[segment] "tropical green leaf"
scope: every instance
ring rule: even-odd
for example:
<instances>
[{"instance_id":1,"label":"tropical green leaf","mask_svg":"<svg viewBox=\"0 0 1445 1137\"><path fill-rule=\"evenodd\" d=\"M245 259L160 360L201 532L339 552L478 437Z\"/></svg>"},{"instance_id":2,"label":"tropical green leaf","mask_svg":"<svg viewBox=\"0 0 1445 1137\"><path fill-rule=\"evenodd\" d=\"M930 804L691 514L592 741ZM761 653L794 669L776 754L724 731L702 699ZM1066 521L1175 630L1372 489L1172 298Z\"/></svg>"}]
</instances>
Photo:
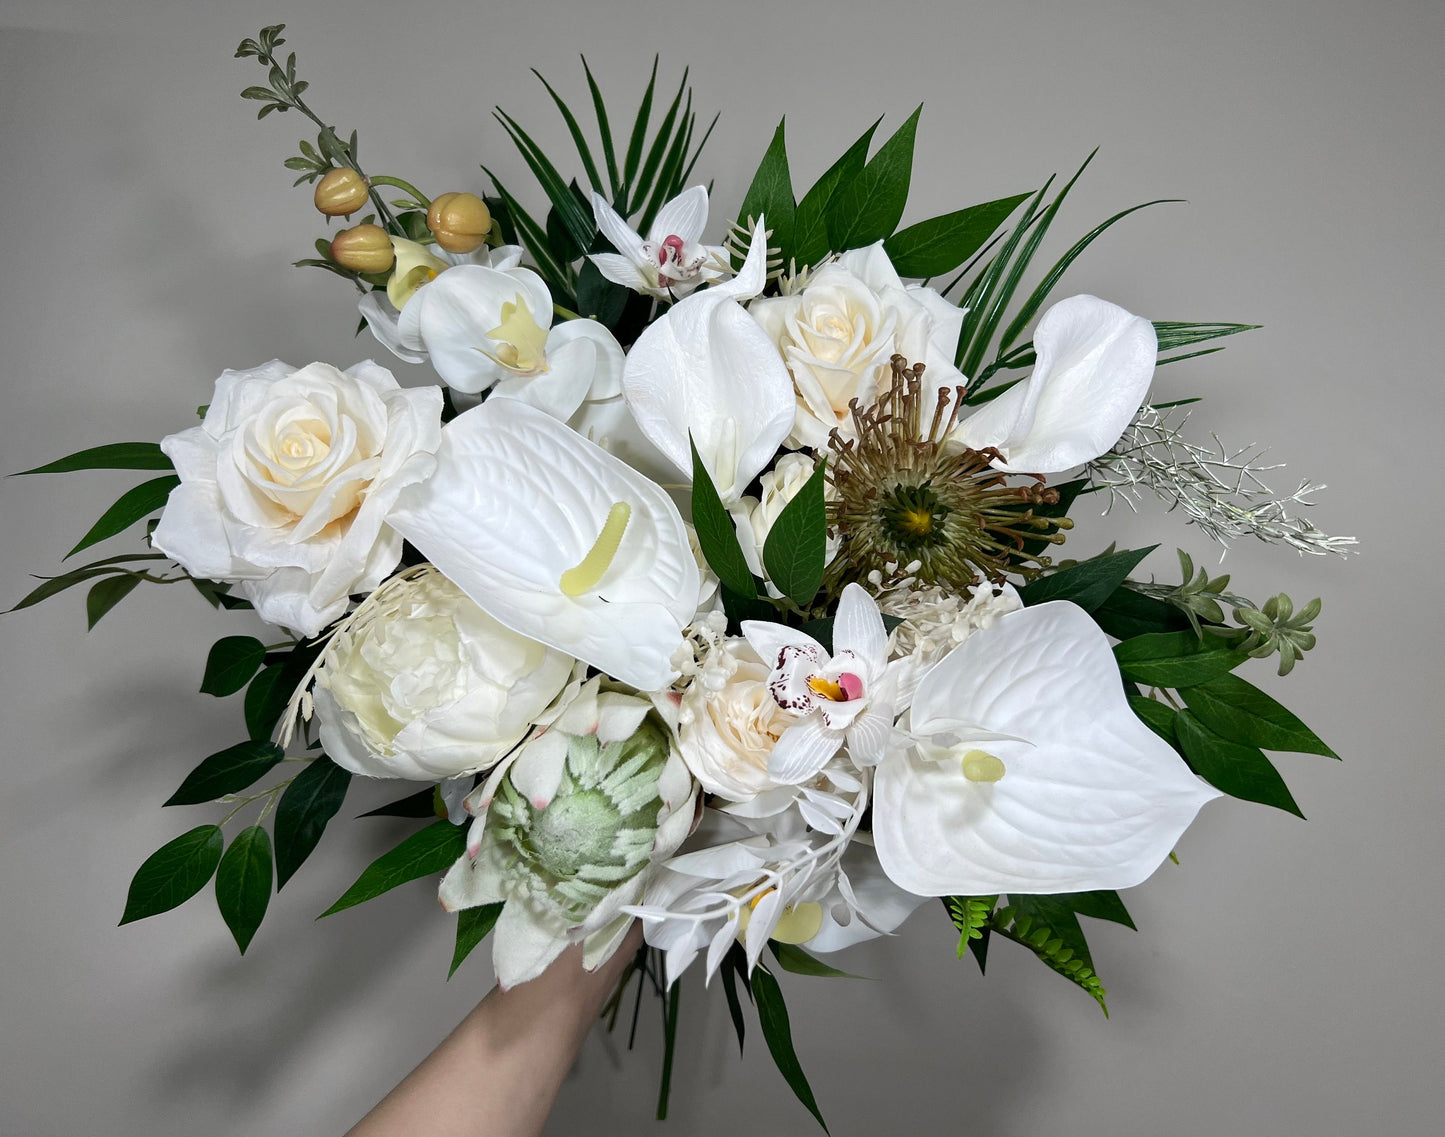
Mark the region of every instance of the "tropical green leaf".
<instances>
[{"instance_id":1,"label":"tropical green leaf","mask_svg":"<svg viewBox=\"0 0 1445 1137\"><path fill-rule=\"evenodd\" d=\"M830 250L826 218L831 200L840 187L857 177L865 167L868 149L881 117L826 171L798 203L794 223L793 256L799 266L817 264Z\"/></svg>"},{"instance_id":2,"label":"tropical green leaf","mask_svg":"<svg viewBox=\"0 0 1445 1137\"><path fill-rule=\"evenodd\" d=\"M233 746L209 756L196 766L163 806L190 805L213 801L226 795L236 793L251 786L284 759L283 749L271 742L250 740Z\"/></svg>"},{"instance_id":3,"label":"tropical green leaf","mask_svg":"<svg viewBox=\"0 0 1445 1137\"><path fill-rule=\"evenodd\" d=\"M1205 323L1166 321L1155 321L1153 325L1158 339L1158 349L1161 354L1170 351L1215 339L1230 336L1251 330L1257 330L1262 326L1234 323Z\"/></svg>"},{"instance_id":4,"label":"tropical green leaf","mask_svg":"<svg viewBox=\"0 0 1445 1137\"><path fill-rule=\"evenodd\" d=\"M461 910L457 914L456 938L453 956L448 973L448 980L477 945L491 932L504 906L501 902Z\"/></svg>"},{"instance_id":5,"label":"tropical green leaf","mask_svg":"<svg viewBox=\"0 0 1445 1137\"><path fill-rule=\"evenodd\" d=\"M588 144L578 122L570 109L539 71L533 68L533 73L542 83L555 103L565 122L575 145L590 183L594 190L603 192L604 188Z\"/></svg>"},{"instance_id":6,"label":"tropical green leaf","mask_svg":"<svg viewBox=\"0 0 1445 1137\"><path fill-rule=\"evenodd\" d=\"M785 118L779 124L739 208L737 221L743 225L762 217L772 234L768 241L769 246L780 249L783 263L787 263L793 244L793 231L796 208L785 142Z\"/></svg>"},{"instance_id":7,"label":"tropical green leaf","mask_svg":"<svg viewBox=\"0 0 1445 1137\"><path fill-rule=\"evenodd\" d=\"M740 1000L737 993L735 976L732 967L725 961L719 972L723 986L731 1020L738 1040L740 1055L744 1054L745 1023Z\"/></svg>"},{"instance_id":8,"label":"tropical green leaf","mask_svg":"<svg viewBox=\"0 0 1445 1137\"><path fill-rule=\"evenodd\" d=\"M1031 195L1023 194L984 203L926 220L894 233L885 240L884 247L900 276L926 278L951 272L979 250L1011 213Z\"/></svg>"},{"instance_id":9,"label":"tropical green leaf","mask_svg":"<svg viewBox=\"0 0 1445 1137\"><path fill-rule=\"evenodd\" d=\"M626 154L622 179L624 194L615 204L619 211L626 211L625 193L631 188L640 163L654 96L659 56L655 55L650 77L634 121Z\"/></svg>"},{"instance_id":10,"label":"tropical green leaf","mask_svg":"<svg viewBox=\"0 0 1445 1137\"><path fill-rule=\"evenodd\" d=\"M826 460L822 460L794 498L785 505L770 529L764 544L763 563L773 584L801 607L811 602L821 586L826 562L826 511L824 492Z\"/></svg>"},{"instance_id":11,"label":"tropical green leaf","mask_svg":"<svg viewBox=\"0 0 1445 1137\"><path fill-rule=\"evenodd\" d=\"M592 318L610 329L615 329L622 318L631 294L628 289L606 279L590 259L582 262L577 278L576 289L577 312L585 318Z\"/></svg>"},{"instance_id":12,"label":"tropical green leaf","mask_svg":"<svg viewBox=\"0 0 1445 1137\"><path fill-rule=\"evenodd\" d=\"M38 467L18 472L15 476L51 473L61 473L92 469L161 470L173 470L173 464L156 443L139 442L111 444L86 449Z\"/></svg>"},{"instance_id":13,"label":"tropical green leaf","mask_svg":"<svg viewBox=\"0 0 1445 1137\"><path fill-rule=\"evenodd\" d=\"M1075 913L1092 918L1116 923L1137 931L1133 920L1116 891L1110 890L1098 890L1062 895L1056 898L1067 903Z\"/></svg>"},{"instance_id":14,"label":"tropical green leaf","mask_svg":"<svg viewBox=\"0 0 1445 1137\"><path fill-rule=\"evenodd\" d=\"M829 966L796 945L770 939L768 946L780 966L785 970L796 974L820 977L858 979L865 978Z\"/></svg>"},{"instance_id":15,"label":"tropical green leaf","mask_svg":"<svg viewBox=\"0 0 1445 1137\"><path fill-rule=\"evenodd\" d=\"M753 970L751 978L751 992L758 1011L763 1035L776 1066L801 1103L810 1111L824 1131L828 1130L795 1052L792 1041L789 1017L782 993L776 979L766 967L759 965Z\"/></svg>"},{"instance_id":16,"label":"tropical green leaf","mask_svg":"<svg viewBox=\"0 0 1445 1137\"><path fill-rule=\"evenodd\" d=\"M574 194L548 158L516 121L498 107L494 116L501 122L561 218L577 247L584 250L590 248L596 233L596 226L591 216L581 208Z\"/></svg>"},{"instance_id":17,"label":"tropical green leaf","mask_svg":"<svg viewBox=\"0 0 1445 1137\"><path fill-rule=\"evenodd\" d=\"M92 586L87 595L87 618L88 630L93 629L98 621L139 585L142 581L141 577L127 573L123 573L102 579Z\"/></svg>"},{"instance_id":18,"label":"tropical green leaf","mask_svg":"<svg viewBox=\"0 0 1445 1137\"><path fill-rule=\"evenodd\" d=\"M556 261L552 254L544 228L536 222L516 200L490 169L482 165L483 170L493 182L503 206L502 214L514 228L518 240L526 249L554 296L569 291L565 270Z\"/></svg>"},{"instance_id":19,"label":"tropical green leaf","mask_svg":"<svg viewBox=\"0 0 1445 1137\"><path fill-rule=\"evenodd\" d=\"M430 786L359 815L358 818L387 816L421 818L426 817L436 817L444 815L444 806L439 813L439 786Z\"/></svg>"},{"instance_id":20,"label":"tropical green leaf","mask_svg":"<svg viewBox=\"0 0 1445 1137\"><path fill-rule=\"evenodd\" d=\"M284 663L275 663L266 666L252 679L247 687L244 702L244 715L249 735L254 741L269 741L292 693L282 682L286 668Z\"/></svg>"},{"instance_id":21,"label":"tropical green leaf","mask_svg":"<svg viewBox=\"0 0 1445 1137\"><path fill-rule=\"evenodd\" d=\"M1109 635L1117 639L1125 640L1144 635L1189 630L1188 618L1180 609L1162 600L1136 592L1125 584L1117 589L1091 613L1096 622Z\"/></svg>"},{"instance_id":22,"label":"tropical green leaf","mask_svg":"<svg viewBox=\"0 0 1445 1137\"><path fill-rule=\"evenodd\" d=\"M278 892L314 850L331 818L339 811L351 783L352 774L338 766L323 754L307 764L282 793L276 808L274 825L277 887Z\"/></svg>"},{"instance_id":23,"label":"tropical green leaf","mask_svg":"<svg viewBox=\"0 0 1445 1137\"><path fill-rule=\"evenodd\" d=\"M1137 550L1128 550L1083 561L1034 580L1018 591L1025 605L1032 606L1052 600L1068 600L1090 612L1105 602L1122 584L1129 574L1158 545L1153 545Z\"/></svg>"},{"instance_id":24,"label":"tropical green leaf","mask_svg":"<svg viewBox=\"0 0 1445 1137\"><path fill-rule=\"evenodd\" d=\"M1130 694L1127 698L1131 708L1142 722L1172 746L1175 742L1174 721L1177 711L1161 701L1143 696Z\"/></svg>"},{"instance_id":25,"label":"tropical green leaf","mask_svg":"<svg viewBox=\"0 0 1445 1137\"><path fill-rule=\"evenodd\" d=\"M216 874L216 897L219 910L243 955L265 915L272 891L272 857L270 840L265 829L257 825L241 830L221 858Z\"/></svg>"},{"instance_id":26,"label":"tropical green leaf","mask_svg":"<svg viewBox=\"0 0 1445 1137\"><path fill-rule=\"evenodd\" d=\"M1147 686L1178 689L1199 684L1227 673L1249 658L1218 636L1198 636L1192 630L1141 635L1115 645L1114 653L1124 679Z\"/></svg>"},{"instance_id":27,"label":"tropical green leaf","mask_svg":"<svg viewBox=\"0 0 1445 1137\"><path fill-rule=\"evenodd\" d=\"M741 549L733 520L721 502L713 482L691 438L693 469L692 509L694 525L702 553L722 584L746 600L757 597L756 586Z\"/></svg>"},{"instance_id":28,"label":"tropical green leaf","mask_svg":"<svg viewBox=\"0 0 1445 1137\"><path fill-rule=\"evenodd\" d=\"M176 475L166 475L143 483L127 491L111 506L76 545L66 555L66 559L78 552L123 531L136 522L162 508L172 490L181 483Z\"/></svg>"},{"instance_id":29,"label":"tropical green leaf","mask_svg":"<svg viewBox=\"0 0 1445 1137\"><path fill-rule=\"evenodd\" d=\"M266 649L260 640L250 636L228 636L217 641L209 652L200 692L219 697L227 697L242 689L255 675L264 661Z\"/></svg>"},{"instance_id":30,"label":"tropical green leaf","mask_svg":"<svg viewBox=\"0 0 1445 1137\"><path fill-rule=\"evenodd\" d=\"M657 171L651 194L637 224L638 231L644 233L649 232L663 204L675 194L677 181L686 159L688 142L695 123L695 116L691 109L692 96L689 90L683 111L662 162ZM648 168L644 167L643 177L648 177Z\"/></svg>"},{"instance_id":31,"label":"tropical green leaf","mask_svg":"<svg viewBox=\"0 0 1445 1137\"><path fill-rule=\"evenodd\" d=\"M1234 797L1272 806L1304 818L1279 772L1258 747L1227 740L1205 726L1189 710L1175 714L1174 723L1178 745L1191 769L1216 788Z\"/></svg>"},{"instance_id":32,"label":"tropical green leaf","mask_svg":"<svg viewBox=\"0 0 1445 1137\"><path fill-rule=\"evenodd\" d=\"M444 820L439 820L407 838L399 845L375 860L340 898L320 916L328 916L374 898L400 885L424 876L436 875L448 868L466 851L466 829Z\"/></svg>"},{"instance_id":33,"label":"tropical green leaf","mask_svg":"<svg viewBox=\"0 0 1445 1137\"><path fill-rule=\"evenodd\" d=\"M42 583L28 594L9 611L17 611L34 605L80 583L108 573L117 573L129 571L119 567L122 563L144 561L165 560L164 555L157 553L123 554L88 563L66 573L42 579Z\"/></svg>"},{"instance_id":34,"label":"tropical green leaf","mask_svg":"<svg viewBox=\"0 0 1445 1137\"><path fill-rule=\"evenodd\" d=\"M826 226L831 246L836 251L865 247L892 235L903 215L910 187L916 129L922 109L921 104L893 136L884 143L858 176L842 183L830 200L826 214Z\"/></svg>"},{"instance_id":35,"label":"tropical green leaf","mask_svg":"<svg viewBox=\"0 0 1445 1137\"><path fill-rule=\"evenodd\" d=\"M677 94L664 115L634 183L629 179L627 190L630 198L624 215L629 216L637 211L652 191L664 156L673 137L674 128L687 86L689 72L685 68ZM647 227L641 224L638 229L645 233ZM685 130L685 123L677 128Z\"/></svg>"},{"instance_id":36,"label":"tropical green leaf","mask_svg":"<svg viewBox=\"0 0 1445 1137\"><path fill-rule=\"evenodd\" d=\"M1268 695L1232 673L1184 690L1181 694L1188 708L1202 723L1228 740L1271 750L1310 753L1338 759L1338 755L1297 717Z\"/></svg>"},{"instance_id":37,"label":"tropical green leaf","mask_svg":"<svg viewBox=\"0 0 1445 1137\"><path fill-rule=\"evenodd\" d=\"M167 843L149 857L136 873L130 885L121 925L173 909L199 892L215 873L221 858L224 840L221 828L209 824L199 826Z\"/></svg>"},{"instance_id":38,"label":"tropical green leaf","mask_svg":"<svg viewBox=\"0 0 1445 1137\"><path fill-rule=\"evenodd\" d=\"M611 197L616 198L620 195L621 183L610 125L604 98L584 56L582 60L592 99L605 163L608 175Z\"/></svg>"}]
</instances>

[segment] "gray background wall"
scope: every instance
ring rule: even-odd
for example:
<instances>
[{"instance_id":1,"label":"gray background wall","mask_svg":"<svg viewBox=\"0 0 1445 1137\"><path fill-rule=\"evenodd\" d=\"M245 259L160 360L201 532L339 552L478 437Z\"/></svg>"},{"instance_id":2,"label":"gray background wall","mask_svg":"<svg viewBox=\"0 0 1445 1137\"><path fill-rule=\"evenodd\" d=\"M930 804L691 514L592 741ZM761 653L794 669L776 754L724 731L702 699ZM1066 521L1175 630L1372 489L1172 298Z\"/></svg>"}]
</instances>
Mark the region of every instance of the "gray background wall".
<instances>
[{"instance_id":1,"label":"gray background wall","mask_svg":"<svg viewBox=\"0 0 1445 1137\"><path fill-rule=\"evenodd\" d=\"M893 940L857 948L841 962L876 982L787 979L798 1050L836 1134L1122 1135L1423 1134L1440 1132L1442 894L1438 440L1440 411L1442 14L1438 1L867 3L340 3L53 2L0 4L0 315L3 469L17 470L100 441L153 438L188 425L222 367L386 355L356 338L349 290L323 274L286 267L323 230L280 164L299 134L294 116L257 122L235 93L261 76L230 51L263 23L285 19L316 107L360 136L369 168L409 176L431 192L481 186L478 161L527 182L489 108L500 101L560 152L566 137L529 65L584 105L580 49L619 108L637 96L655 50L668 83L691 62L700 106L725 112L700 170L716 180L717 215L737 203L778 116L786 111L796 180L812 179L879 112L893 124L925 100L910 220L1034 186L1103 147L1058 226L1061 241L1140 199L1190 198L1131 218L1074 269L1071 283L1156 318L1245 320L1266 325L1219 356L1166 370L1159 392L1208 396L1194 422L1236 442L1268 441L1290 470L1330 483L1315 519L1364 543L1348 563L1243 544L1226 561L1241 591L1327 597L1319 647L1284 685L1257 669L1347 759L1280 758L1309 823L1238 802L1211 804L1157 877L1127 896L1141 931L1099 926L1092 936L1114 1017L1005 944L985 979L958 960L942 910L928 905ZM141 590L87 637L79 594L0 620L4 745L0 782L0 1131L9 1137L340 1133L436 1042L491 984L480 957L444 984L452 928L420 884L316 925L311 920L400 830L381 820L339 826L278 900L244 962L206 896L165 917L116 929L127 881L143 857L207 812L157 809L194 761L237 737L240 708L193 693L210 640L252 627L186 595ZM564 1090L549 1133L812 1133L755 1037L739 1062L721 996L688 977L671 1120L651 1122L661 1033L651 1006L635 1053L597 1033ZM48 572L118 489L104 474L3 482L0 602L19 600L27 572ZM1212 561L1211 548L1178 519L1081 518L1075 549L1154 539ZM355 791L349 813L389 794ZM1149 565L1172 580L1172 557Z\"/></svg>"}]
</instances>

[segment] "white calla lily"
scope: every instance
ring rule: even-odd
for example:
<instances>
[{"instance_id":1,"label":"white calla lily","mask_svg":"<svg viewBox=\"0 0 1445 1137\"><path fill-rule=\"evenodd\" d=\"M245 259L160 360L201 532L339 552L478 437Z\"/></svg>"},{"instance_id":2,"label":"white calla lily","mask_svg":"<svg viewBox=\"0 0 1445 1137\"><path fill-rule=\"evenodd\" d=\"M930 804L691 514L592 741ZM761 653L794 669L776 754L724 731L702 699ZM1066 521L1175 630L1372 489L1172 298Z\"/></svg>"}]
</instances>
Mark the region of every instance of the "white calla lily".
<instances>
[{"instance_id":1,"label":"white calla lily","mask_svg":"<svg viewBox=\"0 0 1445 1137\"><path fill-rule=\"evenodd\" d=\"M663 300L672 300L703 283L721 278L728 257L724 248L700 244L708 216L708 195L705 187L697 184L661 206L645 238L633 228L595 191L592 196L594 217L599 229L618 252L594 254L588 257L606 279L633 290Z\"/></svg>"},{"instance_id":2,"label":"white calla lily","mask_svg":"<svg viewBox=\"0 0 1445 1137\"><path fill-rule=\"evenodd\" d=\"M640 429L689 483L692 475L691 439L724 502L736 501L751 480L770 462L793 426L795 402L788 369L766 332L738 302L760 294L766 282L766 238L761 220L739 276L682 300L644 331L628 354L623 375L623 393Z\"/></svg>"},{"instance_id":3,"label":"white calla lily","mask_svg":"<svg viewBox=\"0 0 1445 1137\"><path fill-rule=\"evenodd\" d=\"M1157 336L1150 322L1098 297L1078 295L1056 303L1043 314L1034 333L1036 362L1030 377L981 407L958 426L952 438L973 449L996 447L1005 456L1000 469L1039 474L1057 473L1082 465L1109 450L1117 441L1147 394L1157 358Z\"/></svg>"},{"instance_id":4,"label":"white calla lily","mask_svg":"<svg viewBox=\"0 0 1445 1137\"><path fill-rule=\"evenodd\" d=\"M677 676L670 659L696 609L700 578L682 518L664 490L549 415L516 399L492 399L454 419L443 431L436 474L404 497L391 521L395 528L490 615L511 629L574 656L643 691L663 688Z\"/></svg>"},{"instance_id":5,"label":"white calla lily","mask_svg":"<svg viewBox=\"0 0 1445 1137\"><path fill-rule=\"evenodd\" d=\"M1083 610L1068 602L1050 602L1004 616L991 626L975 633L924 676L913 698L910 729L917 743L905 751L890 751L874 775L873 837L881 865L896 885L919 895L986 895L1005 892L1050 893L1126 888L1142 882L1162 862L1203 804L1220 794L1192 773L1178 754L1139 720L1129 706L1106 636Z\"/></svg>"}]
</instances>

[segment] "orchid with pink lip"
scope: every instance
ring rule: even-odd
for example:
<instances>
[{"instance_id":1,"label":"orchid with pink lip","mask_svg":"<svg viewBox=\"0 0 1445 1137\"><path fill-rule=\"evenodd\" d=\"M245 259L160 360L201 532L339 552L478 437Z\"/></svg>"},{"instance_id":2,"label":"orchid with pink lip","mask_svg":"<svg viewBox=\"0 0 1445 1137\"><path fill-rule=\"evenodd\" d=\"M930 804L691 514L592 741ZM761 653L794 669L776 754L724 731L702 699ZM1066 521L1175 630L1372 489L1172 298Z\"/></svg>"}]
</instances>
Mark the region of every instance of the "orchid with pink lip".
<instances>
[{"instance_id":1,"label":"orchid with pink lip","mask_svg":"<svg viewBox=\"0 0 1445 1137\"><path fill-rule=\"evenodd\" d=\"M705 187L698 184L661 206L645 238L628 224L598 192L591 195L596 224L618 252L593 254L589 258L605 279L658 299L670 301L704 283L720 279L727 260L724 248L700 244L708 213L708 195Z\"/></svg>"}]
</instances>

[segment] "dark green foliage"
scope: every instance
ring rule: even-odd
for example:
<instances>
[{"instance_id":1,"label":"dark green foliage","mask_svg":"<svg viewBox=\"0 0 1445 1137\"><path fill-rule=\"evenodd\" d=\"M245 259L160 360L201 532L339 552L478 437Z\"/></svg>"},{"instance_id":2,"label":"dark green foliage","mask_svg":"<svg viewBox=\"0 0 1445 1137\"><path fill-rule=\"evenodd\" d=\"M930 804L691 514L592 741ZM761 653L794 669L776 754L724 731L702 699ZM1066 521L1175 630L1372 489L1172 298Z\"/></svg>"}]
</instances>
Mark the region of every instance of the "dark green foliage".
<instances>
[{"instance_id":1,"label":"dark green foliage","mask_svg":"<svg viewBox=\"0 0 1445 1137\"><path fill-rule=\"evenodd\" d=\"M758 595L754 579L741 550L732 518L722 504L714 484L693 442L692 447L693 473L692 504L693 522L703 555L724 586L744 599L751 600Z\"/></svg>"},{"instance_id":2,"label":"dark green foliage","mask_svg":"<svg viewBox=\"0 0 1445 1137\"><path fill-rule=\"evenodd\" d=\"M1225 674L1242 664L1248 657L1233 648L1230 642L1213 635L1200 636L1191 631L1152 633L1134 637L1115 646L1114 653L1122 675L1126 680L1148 686L1179 689L1203 683Z\"/></svg>"},{"instance_id":3,"label":"dark green foliage","mask_svg":"<svg viewBox=\"0 0 1445 1137\"><path fill-rule=\"evenodd\" d=\"M886 141L858 175L842 182L830 199L826 215L826 228L832 250L840 252L855 248L862 248L892 235L903 214L909 192L917 123L922 110L921 104L893 136Z\"/></svg>"},{"instance_id":4,"label":"dark green foliage","mask_svg":"<svg viewBox=\"0 0 1445 1137\"><path fill-rule=\"evenodd\" d=\"M374 898L400 885L421 877L439 874L452 865L465 851L467 829L439 820L407 838L397 846L372 862L347 891L320 916L328 916Z\"/></svg>"},{"instance_id":5,"label":"dark green foliage","mask_svg":"<svg viewBox=\"0 0 1445 1137\"><path fill-rule=\"evenodd\" d=\"M241 831L225 851L216 873L216 896L218 907L240 950L244 954L267 910L272 890L272 860L270 840L263 827L255 825Z\"/></svg>"},{"instance_id":6,"label":"dark green foliage","mask_svg":"<svg viewBox=\"0 0 1445 1137\"><path fill-rule=\"evenodd\" d=\"M737 221L744 226L763 218L770 233L768 247L780 249L784 265L793 246L796 207L784 137L785 120L781 120L738 210Z\"/></svg>"},{"instance_id":7,"label":"dark green foliage","mask_svg":"<svg viewBox=\"0 0 1445 1137\"><path fill-rule=\"evenodd\" d=\"M793 1047L788 1013L781 989L772 973L764 966L758 965L751 974L751 992L758 1011L763 1036L777 1068L800 1101L812 1114L826 1133L827 1128Z\"/></svg>"},{"instance_id":8,"label":"dark green foliage","mask_svg":"<svg viewBox=\"0 0 1445 1137\"><path fill-rule=\"evenodd\" d=\"M93 469L160 470L173 470L173 463L154 442L108 444L83 450L41 466L19 472L16 476L51 473L59 473Z\"/></svg>"},{"instance_id":9,"label":"dark green foliage","mask_svg":"<svg viewBox=\"0 0 1445 1137\"><path fill-rule=\"evenodd\" d=\"M1111 553L1080 562L1036 579L1018 590L1024 604L1031 606L1053 600L1069 600L1090 613L1113 595L1130 573L1158 545L1152 545L1142 549Z\"/></svg>"},{"instance_id":10,"label":"dark green foliage","mask_svg":"<svg viewBox=\"0 0 1445 1137\"><path fill-rule=\"evenodd\" d=\"M166 475L143 483L125 492L101 517L66 555L67 559L76 553L125 530L135 523L163 508L172 489L180 484L180 478L174 475Z\"/></svg>"},{"instance_id":11,"label":"dark green foliage","mask_svg":"<svg viewBox=\"0 0 1445 1137\"><path fill-rule=\"evenodd\" d=\"M135 589L142 581L143 577L127 574L105 577L91 587L87 595L87 628L93 629L99 620Z\"/></svg>"},{"instance_id":12,"label":"dark green foliage","mask_svg":"<svg viewBox=\"0 0 1445 1137\"><path fill-rule=\"evenodd\" d=\"M1029 195L1023 194L984 203L923 221L895 233L885 241L884 247L898 273L905 277L933 277L951 272L976 253L1007 218Z\"/></svg>"},{"instance_id":13,"label":"dark green foliage","mask_svg":"<svg viewBox=\"0 0 1445 1137\"><path fill-rule=\"evenodd\" d=\"M873 123L838 161L826 171L798 203L795 217L792 253L785 251L784 256L793 260L800 266L815 264L831 251L826 218L832 199L842 186L859 176L866 163L867 152L873 135L882 118Z\"/></svg>"},{"instance_id":14,"label":"dark green foliage","mask_svg":"<svg viewBox=\"0 0 1445 1137\"><path fill-rule=\"evenodd\" d=\"M1028 948L1047 966L1077 985L1097 1001L1107 1017L1106 992L1089 962L1066 942L1066 938L1082 942L1082 933L1077 931L1077 919L1061 934L1029 913L1021 911L1014 898L1010 896L1011 905L996 912L988 924L991 931ZM1042 898L1018 898L1033 901Z\"/></svg>"},{"instance_id":15,"label":"dark green foliage","mask_svg":"<svg viewBox=\"0 0 1445 1137\"><path fill-rule=\"evenodd\" d=\"M233 746L209 756L196 766L164 805L168 806L198 804L215 800L225 795L237 793L253 784L283 760L284 750L268 741L250 740Z\"/></svg>"},{"instance_id":16,"label":"dark green foliage","mask_svg":"<svg viewBox=\"0 0 1445 1137\"><path fill-rule=\"evenodd\" d=\"M1333 758L1339 757L1296 716L1271 697L1232 673L1181 691L1184 702L1201 723L1228 740L1272 750L1317 754Z\"/></svg>"},{"instance_id":17,"label":"dark green foliage","mask_svg":"<svg viewBox=\"0 0 1445 1137\"><path fill-rule=\"evenodd\" d=\"M821 462L795 497L785 505L769 531L763 550L763 563L773 584L785 595L801 606L808 606L821 586L825 569L827 526L824 492L826 460Z\"/></svg>"},{"instance_id":18,"label":"dark green foliage","mask_svg":"<svg viewBox=\"0 0 1445 1137\"><path fill-rule=\"evenodd\" d=\"M253 636L228 636L217 641L210 650L200 688L201 692L222 698L234 694L249 683L261 666L266 654L266 646Z\"/></svg>"},{"instance_id":19,"label":"dark green foliage","mask_svg":"<svg viewBox=\"0 0 1445 1137\"><path fill-rule=\"evenodd\" d=\"M201 825L170 841L147 859L133 877L120 925L173 909L200 891L215 873L221 858L224 840L221 829L215 825Z\"/></svg>"},{"instance_id":20,"label":"dark green foliage","mask_svg":"<svg viewBox=\"0 0 1445 1137\"><path fill-rule=\"evenodd\" d=\"M340 810L351 781L351 773L339 767L324 755L320 755L302 769L282 793L276 808L274 825L277 887L278 892L315 848L331 818Z\"/></svg>"},{"instance_id":21,"label":"dark green foliage","mask_svg":"<svg viewBox=\"0 0 1445 1137\"><path fill-rule=\"evenodd\" d=\"M448 973L448 980L453 976L460 965L492 930L504 906L499 902L462 910L457 913L456 939L453 956Z\"/></svg>"},{"instance_id":22,"label":"dark green foliage","mask_svg":"<svg viewBox=\"0 0 1445 1137\"><path fill-rule=\"evenodd\" d=\"M1216 788L1234 797L1275 807L1303 818L1302 813L1275 767L1258 747L1226 739L1204 725L1189 711L1175 713L1173 724L1178 747L1193 770Z\"/></svg>"},{"instance_id":23,"label":"dark green foliage","mask_svg":"<svg viewBox=\"0 0 1445 1137\"><path fill-rule=\"evenodd\" d=\"M863 977L836 969L824 963L796 945L770 940L768 944L769 949L780 966L785 970L793 973L818 977L859 979Z\"/></svg>"}]
</instances>

